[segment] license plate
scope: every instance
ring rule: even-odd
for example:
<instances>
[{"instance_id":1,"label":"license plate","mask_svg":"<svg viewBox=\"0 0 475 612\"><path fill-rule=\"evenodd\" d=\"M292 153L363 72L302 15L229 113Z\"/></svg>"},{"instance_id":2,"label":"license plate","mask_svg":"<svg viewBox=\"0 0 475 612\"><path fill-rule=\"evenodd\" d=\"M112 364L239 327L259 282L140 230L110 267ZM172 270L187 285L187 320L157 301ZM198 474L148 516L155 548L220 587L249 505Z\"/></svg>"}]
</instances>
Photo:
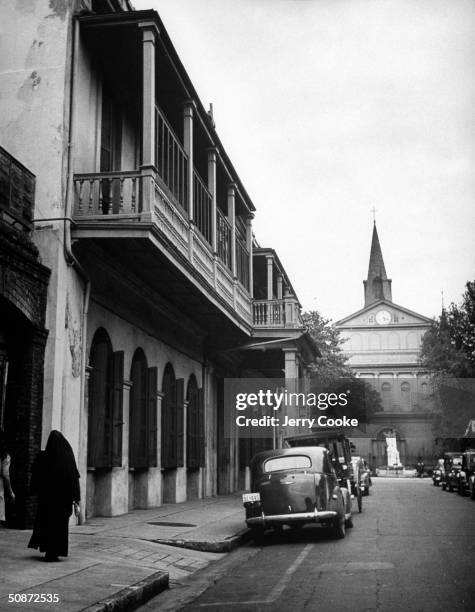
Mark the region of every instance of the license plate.
<instances>
[{"instance_id":1,"label":"license plate","mask_svg":"<svg viewBox=\"0 0 475 612\"><path fill-rule=\"evenodd\" d=\"M260 501L260 493L247 493L243 494L242 499L243 503L254 502Z\"/></svg>"}]
</instances>

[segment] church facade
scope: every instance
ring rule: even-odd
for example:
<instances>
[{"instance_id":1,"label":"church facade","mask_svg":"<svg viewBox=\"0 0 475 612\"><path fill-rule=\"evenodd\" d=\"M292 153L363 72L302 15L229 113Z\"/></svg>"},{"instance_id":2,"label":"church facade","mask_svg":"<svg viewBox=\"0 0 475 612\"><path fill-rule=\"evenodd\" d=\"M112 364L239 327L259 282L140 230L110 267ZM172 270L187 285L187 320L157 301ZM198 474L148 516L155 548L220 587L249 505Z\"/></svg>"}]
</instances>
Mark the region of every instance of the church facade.
<instances>
[{"instance_id":1,"label":"church facade","mask_svg":"<svg viewBox=\"0 0 475 612\"><path fill-rule=\"evenodd\" d=\"M358 453L366 459L372 467L387 466L387 436L395 435L401 463L406 466L415 465L420 456L429 465L433 459L432 408L430 378L420 365L418 357L423 336L432 323L431 319L393 302L391 280L387 276L377 230L374 223L368 273L364 286L364 305L362 309L338 321L335 325L344 340L343 349L348 359L348 363L357 376L366 379L381 396L381 409L371 417L371 423L353 433Z\"/></svg>"}]
</instances>

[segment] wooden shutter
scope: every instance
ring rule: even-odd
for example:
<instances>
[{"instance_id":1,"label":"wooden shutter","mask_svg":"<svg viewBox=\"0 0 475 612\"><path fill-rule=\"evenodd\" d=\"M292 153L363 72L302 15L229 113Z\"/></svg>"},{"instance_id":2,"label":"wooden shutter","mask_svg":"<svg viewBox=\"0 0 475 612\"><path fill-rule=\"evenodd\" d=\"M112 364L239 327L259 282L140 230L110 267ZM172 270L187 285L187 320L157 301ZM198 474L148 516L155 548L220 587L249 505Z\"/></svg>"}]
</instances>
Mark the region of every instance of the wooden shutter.
<instances>
[{"instance_id":1,"label":"wooden shutter","mask_svg":"<svg viewBox=\"0 0 475 612\"><path fill-rule=\"evenodd\" d=\"M204 388L199 388L197 395L197 414L198 428L197 443L198 467L205 467L205 430L204 407Z\"/></svg>"},{"instance_id":2,"label":"wooden shutter","mask_svg":"<svg viewBox=\"0 0 475 612\"><path fill-rule=\"evenodd\" d=\"M176 391L175 378L173 369L170 365L166 367L163 379L162 390L164 395L162 401L162 418L161 422L162 426L162 467L166 469L175 468L177 465L177 423L176 400Z\"/></svg>"},{"instance_id":3,"label":"wooden shutter","mask_svg":"<svg viewBox=\"0 0 475 612\"><path fill-rule=\"evenodd\" d=\"M110 341L105 331L101 330L96 334L91 351L91 362L92 370L89 383L88 422L88 466L100 468L105 467L111 467L112 461L112 429L113 417L112 413L113 391L113 356Z\"/></svg>"},{"instance_id":4,"label":"wooden shutter","mask_svg":"<svg viewBox=\"0 0 475 612\"><path fill-rule=\"evenodd\" d=\"M186 441L187 445L187 467L191 469L195 469L199 467L198 440L198 391L194 377L188 385L188 396L187 419Z\"/></svg>"},{"instance_id":5,"label":"wooden shutter","mask_svg":"<svg viewBox=\"0 0 475 612\"><path fill-rule=\"evenodd\" d=\"M157 467L157 430L158 426L157 417L157 401L158 379L158 372L156 367L148 368L147 385L147 415L148 465L151 467Z\"/></svg>"},{"instance_id":6,"label":"wooden shutter","mask_svg":"<svg viewBox=\"0 0 475 612\"><path fill-rule=\"evenodd\" d=\"M184 379L177 379L175 385L175 407L174 405L176 416L176 467L184 467Z\"/></svg>"},{"instance_id":7,"label":"wooden shutter","mask_svg":"<svg viewBox=\"0 0 475 612\"><path fill-rule=\"evenodd\" d=\"M124 375L124 351L118 351L113 353L113 367L112 412L111 426L112 450L111 465L115 467L122 466L122 443L123 421L123 397Z\"/></svg>"}]
</instances>

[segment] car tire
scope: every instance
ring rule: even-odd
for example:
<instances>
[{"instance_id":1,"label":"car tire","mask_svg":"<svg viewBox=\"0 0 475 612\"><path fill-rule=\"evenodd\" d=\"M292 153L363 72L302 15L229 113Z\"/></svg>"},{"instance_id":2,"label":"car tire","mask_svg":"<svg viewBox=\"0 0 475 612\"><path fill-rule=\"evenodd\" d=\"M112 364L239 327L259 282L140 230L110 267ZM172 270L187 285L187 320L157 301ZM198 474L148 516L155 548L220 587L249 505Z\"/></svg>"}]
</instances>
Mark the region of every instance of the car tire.
<instances>
[{"instance_id":1,"label":"car tire","mask_svg":"<svg viewBox=\"0 0 475 612\"><path fill-rule=\"evenodd\" d=\"M447 491L450 492L454 491L453 490L453 488L451 484L450 483L447 487Z\"/></svg>"},{"instance_id":2,"label":"car tire","mask_svg":"<svg viewBox=\"0 0 475 612\"><path fill-rule=\"evenodd\" d=\"M463 486L461 485L459 485L458 490L458 494L461 496L465 496L465 490Z\"/></svg>"},{"instance_id":3,"label":"car tire","mask_svg":"<svg viewBox=\"0 0 475 612\"><path fill-rule=\"evenodd\" d=\"M346 534L346 529L344 515L342 518L338 517L337 518L334 523L332 529L333 535L335 539L344 539Z\"/></svg>"},{"instance_id":4,"label":"car tire","mask_svg":"<svg viewBox=\"0 0 475 612\"><path fill-rule=\"evenodd\" d=\"M256 526L258 527L251 527L251 536L255 543L255 544L260 545L264 544L264 537L265 531L263 527Z\"/></svg>"},{"instance_id":5,"label":"car tire","mask_svg":"<svg viewBox=\"0 0 475 612\"><path fill-rule=\"evenodd\" d=\"M473 483L471 483L470 486L470 496L472 500L475 500L475 484Z\"/></svg>"},{"instance_id":6,"label":"car tire","mask_svg":"<svg viewBox=\"0 0 475 612\"><path fill-rule=\"evenodd\" d=\"M445 491L446 489L446 484L444 483L440 486L442 486L442 490Z\"/></svg>"}]
</instances>

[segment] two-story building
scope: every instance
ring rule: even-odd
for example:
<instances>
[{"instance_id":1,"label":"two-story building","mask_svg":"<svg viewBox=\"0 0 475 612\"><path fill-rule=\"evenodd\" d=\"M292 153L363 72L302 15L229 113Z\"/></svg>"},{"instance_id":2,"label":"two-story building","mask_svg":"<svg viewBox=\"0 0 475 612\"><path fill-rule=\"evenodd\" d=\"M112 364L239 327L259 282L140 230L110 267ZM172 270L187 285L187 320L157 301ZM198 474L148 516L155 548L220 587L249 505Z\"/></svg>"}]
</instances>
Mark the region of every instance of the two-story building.
<instances>
[{"instance_id":1,"label":"two-story building","mask_svg":"<svg viewBox=\"0 0 475 612\"><path fill-rule=\"evenodd\" d=\"M1 10L7 33L2 42L0 84L0 131L3 146L37 175L33 238L44 265L51 269L45 325L49 332L45 350L42 438L43 444L52 429L60 429L70 441L78 459L86 516L121 514L133 509L233 491L243 486L247 456L240 455L238 441L223 438L223 379L250 375L294 379L305 376L305 364L314 358L317 349L303 330L298 300L275 250L258 247L251 229L255 208L216 131L213 119L203 106L156 11L134 11L127 0L52 3L40 0L31 4L14 2ZM20 425L9 435L20 436Z\"/></svg>"}]
</instances>

